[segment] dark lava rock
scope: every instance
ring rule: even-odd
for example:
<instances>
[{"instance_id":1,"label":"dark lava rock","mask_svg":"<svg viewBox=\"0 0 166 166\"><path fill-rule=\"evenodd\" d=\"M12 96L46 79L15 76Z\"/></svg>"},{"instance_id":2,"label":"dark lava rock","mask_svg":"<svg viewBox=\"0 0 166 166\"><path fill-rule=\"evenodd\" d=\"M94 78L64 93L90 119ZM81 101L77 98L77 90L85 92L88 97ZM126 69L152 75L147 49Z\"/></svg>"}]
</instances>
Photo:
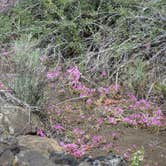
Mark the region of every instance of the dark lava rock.
<instances>
[{"instance_id":1,"label":"dark lava rock","mask_svg":"<svg viewBox=\"0 0 166 166\"><path fill-rule=\"evenodd\" d=\"M0 137L0 166L11 166L16 154L19 153L20 149L17 144L17 142L16 138L11 136L7 137L2 137L4 136Z\"/></svg>"},{"instance_id":2,"label":"dark lava rock","mask_svg":"<svg viewBox=\"0 0 166 166\"><path fill-rule=\"evenodd\" d=\"M62 166L67 166L65 165L70 166L127 166L127 164L126 162L122 157L112 154L111 153L106 156L97 157L95 158L91 158L87 157L80 160L77 160L73 157L69 155L67 155L63 153L53 153L50 155L50 159L56 164L58 164Z\"/></svg>"},{"instance_id":3,"label":"dark lava rock","mask_svg":"<svg viewBox=\"0 0 166 166\"><path fill-rule=\"evenodd\" d=\"M79 163L75 158L70 155L63 153L53 153L50 155L50 159L56 164L63 165L75 166L79 165Z\"/></svg>"},{"instance_id":4,"label":"dark lava rock","mask_svg":"<svg viewBox=\"0 0 166 166\"><path fill-rule=\"evenodd\" d=\"M120 156L115 155L111 153L106 156L102 156L94 158L87 158L79 164L79 166L83 166L83 165L85 166L85 162L87 166L127 166L127 164L125 160Z\"/></svg>"}]
</instances>

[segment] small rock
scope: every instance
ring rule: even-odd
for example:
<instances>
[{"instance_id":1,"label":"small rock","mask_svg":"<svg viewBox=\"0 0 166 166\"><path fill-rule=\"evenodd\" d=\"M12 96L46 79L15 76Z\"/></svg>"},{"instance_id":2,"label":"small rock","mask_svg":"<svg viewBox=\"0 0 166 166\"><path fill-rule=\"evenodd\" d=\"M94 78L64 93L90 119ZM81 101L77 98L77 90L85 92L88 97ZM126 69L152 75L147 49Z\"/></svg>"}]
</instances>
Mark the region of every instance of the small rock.
<instances>
[{"instance_id":1,"label":"small rock","mask_svg":"<svg viewBox=\"0 0 166 166\"><path fill-rule=\"evenodd\" d=\"M59 164L61 166L67 165L72 166L77 166L78 165L78 161L73 157L72 156L61 152L62 153L54 153L56 152L52 153L50 156L50 158L55 164Z\"/></svg>"}]
</instances>

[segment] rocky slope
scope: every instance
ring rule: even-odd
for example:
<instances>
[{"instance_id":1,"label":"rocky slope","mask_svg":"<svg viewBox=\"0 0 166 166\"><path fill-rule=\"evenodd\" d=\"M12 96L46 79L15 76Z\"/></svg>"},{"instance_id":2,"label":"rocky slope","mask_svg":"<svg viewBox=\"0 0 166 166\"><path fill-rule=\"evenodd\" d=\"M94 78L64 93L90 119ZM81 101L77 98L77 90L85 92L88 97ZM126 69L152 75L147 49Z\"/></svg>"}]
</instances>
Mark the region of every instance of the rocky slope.
<instances>
[{"instance_id":1,"label":"rocky slope","mask_svg":"<svg viewBox=\"0 0 166 166\"><path fill-rule=\"evenodd\" d=\"M119 156L111 154L107 155L109 156L93 158L87 157L81 160L77 160L71 156L66 154L55 139L44 137L40 137L36 135L37 131L37 127L42 126L42 123L37 116L33 114L29 106L18 99L9 93L10 92L0 91L0 166L52 166L61 165L78 166L76 165L83 166L103 165L112 166L127 166L126 162Z\"/></svg>"}]
</instances>

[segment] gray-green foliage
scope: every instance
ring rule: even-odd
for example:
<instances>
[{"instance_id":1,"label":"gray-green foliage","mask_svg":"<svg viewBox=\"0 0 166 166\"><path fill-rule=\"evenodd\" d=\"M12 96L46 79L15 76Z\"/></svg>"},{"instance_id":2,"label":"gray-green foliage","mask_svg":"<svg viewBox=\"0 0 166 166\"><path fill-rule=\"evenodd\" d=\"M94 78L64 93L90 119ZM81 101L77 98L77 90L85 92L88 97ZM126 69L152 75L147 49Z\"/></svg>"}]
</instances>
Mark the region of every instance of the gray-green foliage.
<instances>
[{"instance_id":1,"label":"gray-green foliage","mask_svg":"<svg viewBox=\"0 0 166 166\"><path fill-rule=\"evenodd\" d=\"M137 96L140 97L145 97L146 94L144 93L145 91L144 87L145 88L146 88L148 80L148 76L147 73L149 73L145 70L147 70L147 66L145 62L141 59L137 58L134 62L129 65L127 71L128 71L126 75L128 76L128 82L132 89L134 89Z\"/></svg>"},{"instance_id":2,"label":"gray-green foliage","mask_svg":"<svg viewBox=\"0 0 166 166\"><path fill-rule=\"evenodd\" d=\"M166 99L166 83L157 83L155 87L156 90L163 95L165 101Z\"/></svg>"},{"instance_id":3,"label":"gray-green foliage","mask_svg":"<svg viewBox=\"0 0 166 166\"><path fill-rule=\"evenodd\" d=\"M41 65L40 58L41 53L39 49L35 49L33 48L36 42L33 40L31 35L25 35L20 38L20 39L15 41L13 45L14 50L14 54L12 57L13 63L14 61L15 67L16 77L13 84L12 83L12 88L16 93L17 96L24 101L32 105L39 105L44 104L44 97L45 99L44 92L44 77L45 75L43 66Z\"/></svg>"}]
</instances>

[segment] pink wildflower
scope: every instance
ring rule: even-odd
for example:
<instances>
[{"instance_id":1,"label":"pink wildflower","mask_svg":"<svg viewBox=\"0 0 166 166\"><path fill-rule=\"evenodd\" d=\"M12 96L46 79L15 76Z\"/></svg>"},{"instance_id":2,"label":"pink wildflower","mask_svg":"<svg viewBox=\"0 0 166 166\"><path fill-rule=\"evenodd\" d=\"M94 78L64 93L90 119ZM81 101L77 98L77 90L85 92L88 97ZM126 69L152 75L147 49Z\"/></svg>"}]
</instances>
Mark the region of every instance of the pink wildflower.
<instances>
[{"instance_id":1,"label":"pink wildflower","mask_svg":"<svg viewBox=\"0 0 166 166\"><path fill-rule=\"evenodd\" d=\"M60 144L64 147L66 151L70 152L74 152L78 147L79 146L73 143L67 144L65 144L62 143Z\"/></svg>"},{"instance_id":2,"label":"pink wildflower","mask_svg":"<svg viewBox=\"0 0 166 166\"><path fill-rule=\"evenodd\" d=\"M53 79L54 77L53 73L49 72L47 72L47 78L49 79Z\"/></svg>"},{"instance_id":3,"label":"pink wildflower","mask_svg":"<svg viewBox=\"0 0 166 166\"><path fill-rule=\"evenodd\" d=\"M108 120L111 124L116 125L117 124L117 120L113 117L109 117Z\"/></svg>"},{"instance_id":4,"label":"pink wildflower","mask_svg":"<svg viewBox=\"0 0 166 166\"><path fill-rule=\"evenodd\" d=\"M81 129L77 128L76 127L73 131L73 133L76 135L74 136L81 137L85 134L85 131Z\"/></svg>"},{"instance_id":5,"label":"pink wildflower","mask_svg":"<svg viewBox=\"0 0 166 166\"><path fill-rule=\"evenodd\" d=\"M159 109L153 113L155 114L153 115L158 116L163 116L163 114L161 110Z\"/></svg>"},{"instance_id":6,"label":"pink wildflower","mask_svg":"<svg viewBox=\"0 0 166 166\"><path fill-rule=\"evenodd\" d=\"M87 99L86 102L87 105L91 105L93 103L92 99Z\"/></svg>"},{"instance_id":7,"label":"pink wildflower","mask_svg":"<svg viewBox=\"0 0 166 166\"><path fill-rule=\"evenodd\" d=\"M101 75L102 77L106 77L107 76L107 72L104 70L103 70Z\"/></svg>"},{"instance_id":8,"label":"pink wildflower","mask_svg":"<svg viewBox=\"0 0 166 166\"><path fill-rule=\"evenodd\" d=\"M127 160L129 160L131 156L132 155L128 152L125 152L124 154L124 158Z\"/></svg>"},{"instance_id":9,"label":"pink wildflower","mask_svg":"<svg viewBox=\"0 0 166 166\"><path fill-rule=\"evenodd\" d=\"M39 128L38 130L37 128L37 135L43 137L47 136L46 135L43 130Z\"/></svg>"},{"instance_id":10,"label":"pink wildflower","mask_svg":"<svg viewBox=\"0 0 166 166\"><path fill-rule=\"evenodd\" d=\"M0 90L4 87L3 83L0 82Z\"/></svg>"},{"instance_id":11,"label":"pink wildflower","mask_svg":"<svg viewBox=\"0 0 166 166\"><path fill-rule=\"evenodd\" d=\"M77 84L81 76L81 74L77 66L73 67L71 67L67 70L67 74L68 72L70 76L69 79L73 81L72 82L73 84Z\"/></svg>"},{"instance_id":12,"label":"pink wildflower","mask_svg":"<svg viewBox=\"0 0 166 166\"><path fill-rule=\"evenodd\" d=\"M94 147L98 147L102 142L103 144L103 137L101 136L93 136L92 138L92 142L94 143L92 143Z\"/></svg>"},{"instance_id":13,"label":"pink wildflower","mask_svg":"<svg viewBox=\"0 0 166 166\"><path fill-rule=\"evenodd\" d=\"M113 143L109 143L109 144L104 145L103 150L109 150L113 148L114 148L114 144Z\"/></svg>"},{"instance_id":14,"label":"pink wildflower","mask_svg":"<svg viewBox=\"0 0 166 166\"><path fill-rule=\"evenodd\" d=\"M52 127L55 129L59 131L65 131L65 129L62 125L58 124L56 124Z\"/></svg>"},{"instance_id":15,"label":"pink wildflower","mask_svg":"<svg viewBox=\"0 0 166 166\"><path fill-rule=\"evenodd\" d=\"M1 54L4 56L9 56L9 52L7 51L5 51Z\"/></svg>"},{"instance_id":16,"label":"pink wildflower","mask_svg":"<svg viewBox=\"0 0 166 166\"><path fill-rule=\"evenodd\" d=\"M79 150L74 151L73 154L76 158L80 158L84 156L85 155L85 151L83 150L77 149Z\"/></svg>"},{"instance_id":17,"label":"pink wildflower","mask_svg":"<svg viewBox=\"0 0 166 166\"><path fill-rule=\"evenodd\" d=\"M63 144L65 143L61 142L61 146L69 153L76 157L77 158L82 158L80 157L84 156L85 152L84 148L78 148L80 147L76 144L72 143L68 144Z\"/></svg>"},{"instance_id":18,"label":"pink wildflower","mask_svg":"<svg viewBox=\"0 0 166 166\"><path fill-rule=\"evenodd\" d=\"M104 118L99 118L97 121L98 124L101 125L104 123Z\"/></svg>"},{"instance_id":19,"label":"pink wildflower","mask_svg":"<svg viewBox=\"0 0 166 166\"><path fill-rule=\"evenodd\" d=\"M57 78L59 75L59 70L57 69L55 69L53 73L53 76Z\"/></svg>"},{"instance_id":20,"label":"pink wildflower","mask_svg":"<svg viewBox=\"0 0 166 166\"><path fill-rule=\"evenodd\" d=\"M102 94L109 94L110 92L110 87L107 87L103 88L105 87L100 87L99 89L98 87L98 92Z\"/></svg>"}]
</instances>

